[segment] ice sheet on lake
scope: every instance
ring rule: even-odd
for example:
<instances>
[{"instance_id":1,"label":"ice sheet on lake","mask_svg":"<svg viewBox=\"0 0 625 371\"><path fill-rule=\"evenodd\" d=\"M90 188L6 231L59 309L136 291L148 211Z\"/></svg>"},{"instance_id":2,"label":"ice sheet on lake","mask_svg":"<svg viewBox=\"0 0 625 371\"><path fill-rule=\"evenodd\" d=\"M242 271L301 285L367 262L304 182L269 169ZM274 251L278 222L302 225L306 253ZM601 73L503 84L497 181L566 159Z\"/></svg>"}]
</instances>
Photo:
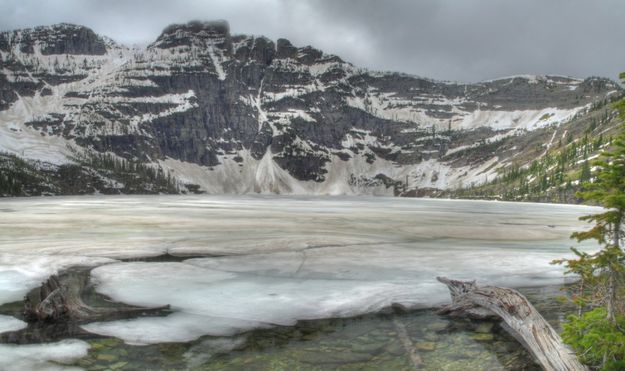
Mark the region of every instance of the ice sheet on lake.
<instances>
[{"instance_id":1,"label":"ice sheet on lake","mask_svg":"<svg viewBox=\"0 0 625 371\"><path fill-rule=\"evenodd\" d=\"M0 334L7 332L17 331L27 327L26 323L14 317L5 315L0 315Z\"/></svg>"},{"instance_id":2,"label":"ice sheet on lake","mask_svg":"<svg viewBox=\"0 0 625 371\"><path fill-rule=\"evenodd\" d=\"M86 330L100 334L119 337L130 343L156 343L172 341L190 341L202 335L226 336L258 327L272 325L294 325L297 320L342 317L377 311L395 302L400 302L415 306L418 302L418 286L374 281L331 279L302 279L274 276L223 272L182 263L119 263L96 268L92 272L92 277L97 286L98 291L119 301L142 306L156 306L169 304L176 313L162 318L148 318L92 324L85 326Z\"/></svg>"},{"instance_id":3,"label":"ice sheet on lake","mask_svg":"<svg viewBox=\"0 0 625 371\"><path fill-rule=\"evenodd\" d=\"M172 254L214 254L218 255L243 254L262 251L295 250L321 246L340 246L405 242L419 246L420 242L452 238L461 241L535 241L537 246L543 246L545 241L556 241L560 250L572 231L579 229L577 217L589 212L592 208L577 206L493 202L359 197L196 196L161 196L89 197L84 196L28 199L7 199L0 202L0 253L93 256L119 258L154 256L168 252Z\"/></svg>"},{"instance_id":4,"label":"ice sheet on lake","mask_svg":"<svg viewBox=\"0 0 625 371\"><path fill-rule=\"evenodd\" d=\"M267 324L259 323L237 319L212 317L207 315L196 315L186 312L178 312L165 317L147 317L131 320L122 320L107 322L98 322L81 326L87 331L101 335L115 337L122 339L128 344L135 345L157 344L167 342L185 342L194 340L204 335L229 336L253 329L267 328Z\"/></svg>"},{"instance_id":5,"label":"ice sheet on lake","mask_svg":"<svg viewBox=\"0 0 625 371\"><path fill-rule=\"evenodd\" d=\"M120 263L98 267L91 272L98 291L119 301L142 306L157 306L169 304L176 313L166 317L157 317L89 324L84 329L98 334L117 337L133 344L143 344L192 340L204 335L227 336L267 325L292 325L298 320L353 316L378 311L395 303L413 308L437 305L449 300L446 287L435 280L437 274L469 279L478 278L483 282L509 286L556 283L562 283L562 268L548 264L563 254L488 250L462 253L462 249L434 250L413 250L403 247L387 247L383 248L367 246L356 251L351 248L314 249L303 252L283 252L216 258L190 259L180 263Z\"/></svg>"},{"instance_id":6,"label":"ice sheet on lake","mask_svg":"<svg viewBox=\"0 0 625 371\"><path fill-rule=\"evenodd\" d=\"M423 243L418 250L409 244L403 245L361 246L355 250L353 246L311 249L300 252L284 252L253 254L241 256L189 259L185 263L201 267L229 272L247 273L251 278L260 276L305 279L356 280L371 282L392 282L409 285L422 285L431 283L441 291L445 291L444 286L436 283L435 276L447 275L460 279L472 279L479 277L481 282L512 286L527 286L551 284L562 282L562 268L548 263L570 253L566 251L533 251L519 248L499 249L485 246L469 245L449 245L444 251L433 244ZM421 298L421 302L428 305L438 304L431 299Z\"/></svg>"},{"instance_id":7,"label":"ice sheet on lake","mask_svg":"<svg viewBox=\"0 0 625 371\"><path fill-rule=\"evenodd\" d=\"M10 371L35 370L41 371L74 370L81 370L81 368L66 366L62 364L70 363L87 355L89 345L83 341L70 339L54 343L44 344L14 345L0 344L0 369Z\"/></svg>"},{"instance_id":8,"label":"ice sheet on lake","mask_svg":"<svg viewBox=\"0 0 625 371\"><path fill-rule=\"evenodd\" d=\"M559 205L470 201L352 197L205 196L126 196L4 200L0 205L0 259L0 301L18 298L46 275L81 258L93 264L99 264L92 259L151 256L167 253L178 255L217 255L174 263L113 263L96 268L92 273L99 291L125 303L148 306L170 304L175 312L169 316L89 324L88 331L119 337L132 344L190 340L206 334L227 335L266 325L291 325L297 320L353 315L378 310L395 302L410 306L426 306L449 300L445 287L434 280L436 276L444 275L515 287L562 282L562 268L548 264L551 260L569 255L570 233L586 226L576 218L598 210L588 207ZM588 250L597 247L587 244L579 247Z\"/></svg>"}]
</instances>

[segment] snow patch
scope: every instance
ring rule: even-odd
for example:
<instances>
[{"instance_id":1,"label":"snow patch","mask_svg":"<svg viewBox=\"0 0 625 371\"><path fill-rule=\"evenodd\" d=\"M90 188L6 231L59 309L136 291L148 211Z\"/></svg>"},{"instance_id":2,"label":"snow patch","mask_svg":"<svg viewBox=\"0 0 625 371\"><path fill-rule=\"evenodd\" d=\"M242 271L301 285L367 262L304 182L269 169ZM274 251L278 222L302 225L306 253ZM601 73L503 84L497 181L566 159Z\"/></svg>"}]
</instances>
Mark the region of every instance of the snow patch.
<instances>
[{"instance_id":1,"label":"snow patch","mask_svg":"<svg viewBox=\"0 0 625 371\"><path fill-rule=\"evenodd\" d=\"M463 129L473 129L481 127L489 127L495 130L514 129L518 129L533 130L551 125L564 123L572 119L578 113L587 107L581 107L570 109L562 109L551 107L538 110L496 111L486 110L477 110L453 119L452 124L454 128Z\"/></svg>"}]
</instances>

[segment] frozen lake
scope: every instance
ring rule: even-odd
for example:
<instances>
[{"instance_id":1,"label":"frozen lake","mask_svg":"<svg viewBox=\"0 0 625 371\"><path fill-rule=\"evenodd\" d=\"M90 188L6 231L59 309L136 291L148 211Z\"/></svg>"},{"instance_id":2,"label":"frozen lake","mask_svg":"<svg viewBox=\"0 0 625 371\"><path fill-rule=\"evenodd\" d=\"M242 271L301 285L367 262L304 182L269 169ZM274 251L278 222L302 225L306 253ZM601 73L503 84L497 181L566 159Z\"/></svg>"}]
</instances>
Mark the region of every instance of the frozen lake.
<instances>
[{"instance_id":1,"label":"frozen lake","mask_svg":"<svg viewBox=\"0 0 625 371\"><path fill-rule=\"evenodd\" d=\"M116 338L130 345L140 345L195 341L204 337L231 337L254 329L294 325L299 321L349 317L376 312L397 302L411 309L431 307L449 300L446 288L435 280L436 275L515 287L563 284L562 268L548 264L551 260L571 255L569 247L577 245L568 236L585 225L577 217L597 211L591 207L564 205L421 199L350 197L215 196L124 196L120 197L66 197L0 200L0 305L21 300L26 293L55 272L77 265L93 267L91 278L97 292L124 303L146 306L170 305L173 311L170 315L85 324L82 329L94 334ZM64 359L29 345L0 350L0 365L30 360L34 351L39 366L84 357L88 344L80 340L67 339L47 347L61 347ZM19 318L0 316L0 331L16 331L26 326ZM128 261L166 254L179 258L168 261ZM594 249L589 243L581 249Z\"/></svg>"}]
</instances>

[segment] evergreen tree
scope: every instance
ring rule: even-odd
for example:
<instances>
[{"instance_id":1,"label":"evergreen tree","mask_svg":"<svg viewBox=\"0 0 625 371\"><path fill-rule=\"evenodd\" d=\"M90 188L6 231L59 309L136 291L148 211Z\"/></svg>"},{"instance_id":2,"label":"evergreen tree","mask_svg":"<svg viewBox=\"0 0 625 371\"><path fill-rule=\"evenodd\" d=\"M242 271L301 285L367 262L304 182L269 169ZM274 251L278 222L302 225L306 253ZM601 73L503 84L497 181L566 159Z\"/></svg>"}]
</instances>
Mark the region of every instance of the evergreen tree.
<instances>
[{"instance_id":1,"label":"evergreen tree","mask_svg":"<svg viewBox=\"0 0 625 371\"><path fill-rule=\"evenodd\" d=\"M588 231L573 234L579 240L594 238L605 246L597 253L589 254L573 249L578 258L558 261L567 265L568 273L576 274L580 279L577 289L572 295L578 307L578 315L569 317L569 322L564 324L563 339L577 351L583 361L603 369L621 369L625 364L625 334L620 329L625 323L625 318L622 314L623 296L622 286L625 275L625 256L620 246L620 228L617 210L610 210L604 213L587 216L583 219L595 221L596 225ZM583 309L592 309L584 314Z\"/></svg>"},{"instance_id":2,"label":"evergreen tree","mask_svg":"<svg viewBox=\"0 0 625 371\"><path fill-rule=\"evenodd\" d=\"M591 171L590 166L588 161L587 160L583 163L580 176L580 183L585 183L590 181L591 179Z\"/></svg>"},{"instance_id":3,"label":"evergreen tree","mask_svg":"<svg viewBox=\"0 0 625 371\"><path fill-rule=\"evenodd\" d=\"M579 218L594 224L589 230L573 233L571 237L579 241L596 240L603 248L593 255L573 249L577 259L565 259L554 262L567 265L567 273L575 273L580 279L578 289L573 298L579 307L578 315L570 318L569 322L564 326L563 338L579 353L582 359L594 366L599 366L603 369L623 369L625 365L625 334L622 330L625 320L624 314L625 308L625 254L623 250L623 243L625 236L625 127L623 132L611 140L611 148L603 153L601 160L595 163L599 169L594 180L583 183L583 191L577 194L585 201L603 206L605 211ZM587 165L587 160L582 171L582 178L588 176L584 169ZM593 309L582 314L584 308ZM621 78L625 79L625 74L621 74Z\"/></svg>"},{"instance_id":4,"label":"evergreen tree","mask_svg":"<svg viewBox=\"0 0 625 371\"><path fill-rule=\"evenodd\" d=\"M587 231L575 233L571 236L579 241L592 239L596 240L605 247L590 260L589 264L595 264L596 270L600 270L606 281L606 292L605 303L608 320L614 323L616 312L616 305L619 275L625 277L622 263L625 258L622 248L623 238L625 237L623 232L625 220L625 132L616 137L609 152L603 153L604 158L595 164L600 168L594 182L587 182L583 185L584 191L579 193L580 197L586 201L603 206L607 210L601 213L585 216L580 219L594 223L593 227Z\"/></svg>"}]
</instances>

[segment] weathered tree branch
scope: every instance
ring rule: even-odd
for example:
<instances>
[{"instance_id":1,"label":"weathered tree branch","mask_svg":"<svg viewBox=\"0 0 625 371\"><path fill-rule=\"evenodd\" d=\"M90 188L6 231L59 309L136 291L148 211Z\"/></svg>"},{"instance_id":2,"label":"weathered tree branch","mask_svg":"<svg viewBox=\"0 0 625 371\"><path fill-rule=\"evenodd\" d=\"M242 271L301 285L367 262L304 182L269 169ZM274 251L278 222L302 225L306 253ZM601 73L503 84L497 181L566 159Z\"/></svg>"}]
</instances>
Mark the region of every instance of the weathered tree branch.
<instances>
[{"instance_id":1,"label":"weathered tree branch","mask_svg":"<svg viewBox=\"0 0 625 371\"><path fill-rule=\"evenodd\" d=\"M558 334L522 294L513 289L490 286L477 286L475 281L457 281L442 277L437 277L438 281L447 285L451 295L452 303L441 308L438 313L459 317L468 317L478 319L497 317L501 318L506 324L505 328L525 347L545 370L552 371L584 371L588 369L579 362L574 352L563 342Z\"/></svg>"}]
</instances>

